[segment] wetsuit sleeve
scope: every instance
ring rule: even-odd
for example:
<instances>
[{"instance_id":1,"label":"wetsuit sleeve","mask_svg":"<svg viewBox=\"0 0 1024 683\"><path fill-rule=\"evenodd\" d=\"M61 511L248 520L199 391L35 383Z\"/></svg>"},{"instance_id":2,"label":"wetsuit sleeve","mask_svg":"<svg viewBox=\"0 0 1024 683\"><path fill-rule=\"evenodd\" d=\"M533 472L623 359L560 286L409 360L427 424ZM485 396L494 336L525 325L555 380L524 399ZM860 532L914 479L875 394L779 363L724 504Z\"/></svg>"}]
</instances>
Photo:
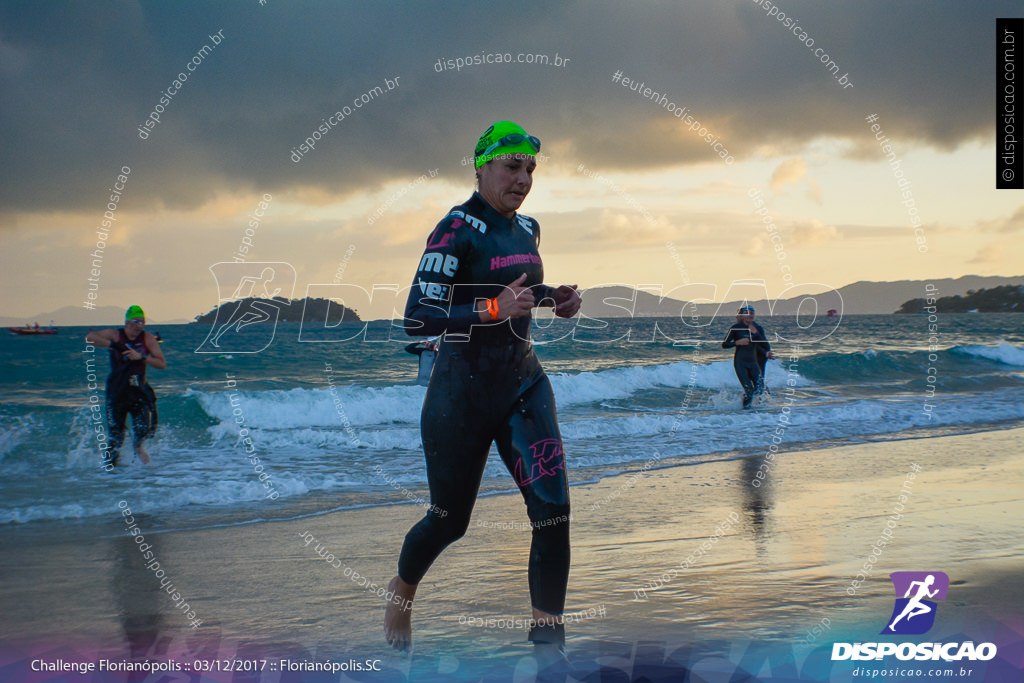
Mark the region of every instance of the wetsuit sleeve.
<instances>
[{"instance_id":1,"label":"wetsuit sleeve","mask_svg":"<svg viewBox=\"0 0 1024 683\"><path fill-rule=\"evenodd\" d=\"M532 290L534 294L535 301L539 302L545 299L555 300L554 295L556 288L543 284L533 286Z\"/></svg>"},{"instance_id":2,"label":"wetsuit sleeve","mask_svg":"<svg viewBox=\"0 0 1024 683\"><path fill-rule=\"evenodd\" d=\"M722 343L722 348L727 349L733 348L736 346L735 339L735 328L729 328L727 336Z\"/></svg>"},{"instance_id":3,"label":"wetsuit sleeve","mask_svg":"<svg viewBox=\"0 0 1024 683\"><path fill-rule=\"evenodd\" d=\"M758 331L757 338L753 340L758 344L757 350L760 354L765 355L772 350L763 327L755 323Z\"/></svg>"},{"instance_id":4,"label":"wetsuit sleeve","mask_svg":"<svg viewBox=\"0 0 1024 683\"><path fill-rule=\"evenodd\" d=\"M448 216L439 223L428 238L425 250L420 260L405 309L404 326L407 334L411 336L434 336L446 333L468 333L472 325L480 323L479 313L475 309L475 301L462 304L453 304L454 286L461 262L469 255L472 247L468 233L470 229L460 218Z\"/></svg>"}]
</instances>

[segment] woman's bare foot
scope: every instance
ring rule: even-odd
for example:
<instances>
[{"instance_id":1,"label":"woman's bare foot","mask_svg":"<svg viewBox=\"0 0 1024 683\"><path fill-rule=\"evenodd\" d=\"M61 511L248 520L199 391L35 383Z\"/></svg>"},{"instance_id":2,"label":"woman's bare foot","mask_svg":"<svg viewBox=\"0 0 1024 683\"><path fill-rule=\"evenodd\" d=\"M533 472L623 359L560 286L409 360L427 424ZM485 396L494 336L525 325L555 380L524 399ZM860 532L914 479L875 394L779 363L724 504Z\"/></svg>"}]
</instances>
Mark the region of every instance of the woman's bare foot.
<instances>
[{"instance_id":1,"label":"woman's bare foot","mask_svg":"<svg viewBox=\"0 0 1024 683\"><path fill-rule=\"evenodd\" d=\"M417 587L406 583L397 574L388 584L388 595L393 595L397 599L388 600L385 610L384 631L387 642L398 650L407 650L411 644L411 611L412 603Z\"/></svg>"},{"instance_id":2,"label":"woman's bare foot","mask_svg":"<svg viewBox=\"0 0 1024 683\"><path fill-rule=\"evenodd\" d=\"M534 645L533 654L538 671L554 671L553 667L568 663L565 654L565 635L562 615L553 615L533 607L533 621L528 638Z\"/></svg>"},{"instance_id":3,"label":"woman's bare foot","mask_svg":"<svg viewBox=\"0 0 1024 683\"><path fill-rule=\"evenodd\" d=\"M149 464L151 459L149 455L140 443L139 445L135 446L135 451L137 455L143 464Z\"/></svg>"}]
</instances>

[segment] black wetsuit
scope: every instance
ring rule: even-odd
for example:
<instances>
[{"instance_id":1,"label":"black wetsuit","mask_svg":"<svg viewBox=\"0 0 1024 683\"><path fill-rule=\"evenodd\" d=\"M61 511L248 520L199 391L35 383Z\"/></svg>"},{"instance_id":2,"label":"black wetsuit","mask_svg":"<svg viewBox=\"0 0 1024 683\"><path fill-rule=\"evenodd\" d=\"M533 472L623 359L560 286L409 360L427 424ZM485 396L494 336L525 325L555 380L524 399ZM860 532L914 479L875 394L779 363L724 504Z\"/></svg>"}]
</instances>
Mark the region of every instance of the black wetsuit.
<instances>
[{"instance_id":1,"label":"black wetsuit","mask_svg":"<svg viewBox=\"0 0 1024 683\"><path fill-rule=\"evenodd\" d=\"M735 347L734 364L734 369L744 391L743 408L749 407L755 394L761 393L764 389L763 373L768 353L771 349L764 330L757 322L752 323L758 331L751 336L747 324L738 322L729 329L726 339L722 342L722 347L727 349ZM747 345L736 345L736 339L751 338L751 343Z\"/></svg>"},{"instance_id":2,"label":"black wetsuit","mask_svg":"<svg viewBox=\"0 0 1024 683\"><path fill-rule=\"evenodd\" d=\"M133 434L133 445L137 445L154 433L157 426L156 394L146 380L146 364L144 359L133 361L124 358L123 351L110 346L111 371L106 384L106 394L109 446L108 463L116 466L119 450L123 441L127 415L132 414ZM148 355L144 341L145 332L140 333L134 340L129 340L122 327L118 332L118 342L144 355Z\"/></svg>"},{"instance_id":3,"label":"black wetsuit","mask_svg":"<svg viewBox=\"0 0 1024 683\"><path fill-rule=\"evenodd\" d=\"M408 584L418 584L441 551L466 533L492 441L523 495L533 532L528 574L532 606L550 614L563 613L569 569L569 498L564 456L551 386L532 348L529 316L481 324L475 300L494 297L525 272L537 304L553 290L542 284L543 270L538 252L539 230L538 222L521 214L509 220L496 212L477 192L464 204L453 208L430 235L405 309L405 327L410 335L443 335L421 412L421 431L433 508L407 533L399 561L399 576Z\"/></svg>"}]
</instances>

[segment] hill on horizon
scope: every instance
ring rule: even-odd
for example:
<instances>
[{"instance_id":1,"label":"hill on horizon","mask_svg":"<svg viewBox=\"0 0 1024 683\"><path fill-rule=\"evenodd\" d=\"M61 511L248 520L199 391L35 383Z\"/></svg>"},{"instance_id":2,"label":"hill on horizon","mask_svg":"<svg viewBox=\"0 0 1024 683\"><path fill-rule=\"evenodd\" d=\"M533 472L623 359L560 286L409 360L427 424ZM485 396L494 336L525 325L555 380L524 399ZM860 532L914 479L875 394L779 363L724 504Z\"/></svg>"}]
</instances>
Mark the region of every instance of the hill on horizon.
<instances>
[{"instance_id":1,"label":"hill on horizon","mask_svg":"<svg viewBox=\"0 0 1024 683\"><path fill-rule=\"evenodd\" d=\"M361 322L356 311L330 299L319 298L287 299L276 297L270 300L253 297L243 299L226 302L195 318L193 324L211 324L219 318L223 321L233 318L240 311L260 311L254 314L261 317L263 313L258 304L273 306L278 309L278 322L302 322L307 320L330 321L334 323L345 322Z\"/></svg>"},{"instance_id":2,"label":"hill on horizon","mask_svg":"<svg viewBox=\"0 0 1024 683\"><path fill-rule=\"evenodd\" d=\"M906 301L895 313L900 314L936 313L940 314L957 313L1024 313L1024 285L1007 285L988 289L971 290L965 295L957 295L942 297L918 298ZM934 302L928 306L928 301Z\"/></svg>"},{"instance_id":3,"label":"hill on horizon","mask_svg":"<svg viewBox=\"0 0 1024 683\"><path fill-rule=\"evenodd\" d=\"M860 281L816 295L822 313L830 308L835 308L845 315L892 314L906 301L923 296L926 283L934 286L942 296L964 295L969 291L1008 285L1024 284L1024 275L1010 277L969 275L956 278L886 282ZM637 316L675 316L686 315L693 315L694 305L679 299L662 299L648 291L622 286L610 286L587 290L581 310L586 315L595 319L630 316L629 309ZM744 303L754 306L759 316L778 315L795 316L802 300L813 292L806 290L797 296L769 300L763 296L768 293L761 281L748 281L743 285L752 292L750 297L723 302L696 304L696 315L707 317L717 314L730 316ZM697 296L701 293L700 284L696 283L681 288L686 294ZM609 304L608 299L616 300Z\"/></svg>"},{"instance_id":4,"label":"hill on horizon","mask_svg":"<svg viewBox=\"0 0 1024 683\"><path fill-rule=\"evenodd\" d=\"M874 314L893 314L905 302L923 297L924 284L934 284L941 296L963 296L971 290L979 290L1008 285L1024 285L1024 275L1006 277L967 275L962 277L925 280L904 280L888 282L858 281L835 290L842 299L843 315ZM634 315L678 316L687 302L676 299L663 299L647 291L625 286L608 286L587 290L582 309L584 314L594 318L609 317L625 317L631 314L621 306L631 309ZM19 326L35 322L41 325L71 326L117 327L123 322L124 309L112 306L101 306L89 311L79 306L65 306L59 309L30 316L0 316L0 326ZM769 312L768 299L762 297L745 300L757 309L759 315L794 315L801 299L785 298L772 302L775 308ZM726 302L697 304L697 315L710 316L717 311L730 314L744 302L735 299ZM213 310L189 320L181 318L164 320L151 318L146 322L152 325L187 324L209 313ZM361 321L354 309L344 309L357 317L344 320ZM613 306L602 302L608 298L621 300ZM692 285L694 294L698 293L698 285ZM754 287L763 294L771 293ZM295 320L301 320L301 310Z\"/></svg>"}]
</instances>

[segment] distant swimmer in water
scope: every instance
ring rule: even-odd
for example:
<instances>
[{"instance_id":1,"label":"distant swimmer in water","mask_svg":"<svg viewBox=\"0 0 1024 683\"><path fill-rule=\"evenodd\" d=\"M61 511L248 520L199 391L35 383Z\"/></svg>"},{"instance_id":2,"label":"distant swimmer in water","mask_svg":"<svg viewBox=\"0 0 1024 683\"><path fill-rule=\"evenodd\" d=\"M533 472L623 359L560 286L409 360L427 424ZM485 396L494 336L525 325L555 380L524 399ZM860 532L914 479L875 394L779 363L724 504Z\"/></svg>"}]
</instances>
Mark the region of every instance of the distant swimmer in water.
<instances>
[{"instance_id":1,"label":"distant swimmer in water","mask_svg":"<svg viewBox=\"0 0 1024 683\"><path fill-rule=\"evenodd\" d=\"M929 587L933 585L935 581L935 575L929 574L924 581L915 581L910 583L904 597L910 599L904 608L888 627L890 631L894 631L895 625L906 616L907 621L916 616L930 612L932 608L921 601L926 597L934 597L939 591L938 587L933 591L929 591ZM916 594L911 598L911 593L916 585L918 588Z\"/></svg>"},{"instance_id":2,"label":"distant swimmer in water","mask_svg":"<svg viewBox=\"0 0 1024 683\"><path fill-rule=\"evenodd\" d=\"M109 469L118 464L119 450L122 444L128 414L132 414L133 447L140 460L145 464L150 463L150 457L143 446L143 441L155 432L157 424L156 395L146 380L146 366L162 369L166 369L166 360L155 337L144 329L145 315L139 306L133 305L126 311L124 328L90 331L85 339L94 345L110 349L111 371L106 384L106 401L109 448L105 465Z\"/></svg>"},{"instance_id":3,"label":"distant swimmer in water","mask_svg":"<svg viewBox=\"0 0 1024 683\"><path fill-rule=\"evenodd\" d=\"M734 369L744 391L743 408L749 408L754 396L764 391L764 371L767 360L774 358L763 327L754 321L755 310L752 306L746 305L737 310L736 323L729 329L726 339L721 343L724 349L735 348Z\"/></svg>"},{"instance_id":4,"label":"distant swimmer in water","mask_svg":"<svg viewBox=\"0 0 1024 683\"><path fill-rule=\"evenodd\" d=\"M532 528L528 581L533 618L529 639L545 649L564 647L563 615L570 564L570 504L565 460L552 387L535 354L530 336L532 308L552 305L556 316L569 319L577 314L581 301L575 285L546 286L539 250L540 232L538 221L516 212L531 189L540 141L517 124L503 120L488 128L478 142L474 153L479 189L464 203L451 209L428 237L405 309L405 330L413 336L443 335L422 407L421 431L431 503L428 513L406 534L385 612L385 636L394 648L405 649L411 644L411 604L421 581L442 550L466 534L492 442L523 496Z\"/></svg>"}]
</instances>

